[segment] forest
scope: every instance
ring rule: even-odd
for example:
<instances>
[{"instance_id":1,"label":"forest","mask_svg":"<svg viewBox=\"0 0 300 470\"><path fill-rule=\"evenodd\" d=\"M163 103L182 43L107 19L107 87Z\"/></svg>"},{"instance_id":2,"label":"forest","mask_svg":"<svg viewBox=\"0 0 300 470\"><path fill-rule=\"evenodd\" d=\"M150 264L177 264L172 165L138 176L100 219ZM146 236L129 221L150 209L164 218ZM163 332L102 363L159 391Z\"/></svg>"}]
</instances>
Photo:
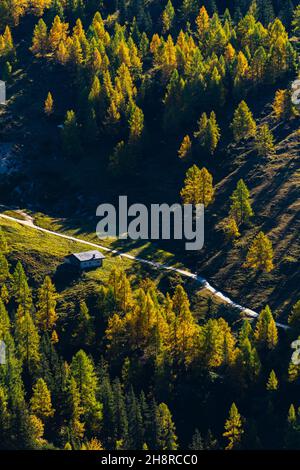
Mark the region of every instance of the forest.
<instances>
[{"instance_id":1,"label":"forest","mask_svg":"<svg viewBox=\"0 0 300 470\"><path fill-rule=\"evenodd\" d=\"M206 207L206 239L203 251L187 254L179 243L150 245L158 260L172 251L183 264L213 280L217 286L258 311L256 320L219 303L178 276L158 279L150 269L141 272L110 258L104 275L100 269L93 281L84 273L74 279L62 278L58 268L64 258L49 235L48 250L39 253L37 240L30 247L30 225L21 232L17 224L0 222L0 340L6 345L6 362L0 365L0 450L173 450L300 449L300 366L294 358L292 342L300 338L299 241L299 187L300 109L293 99L292 82L299 77L300 6L297 0L200 0L0 0L0 79L6 83L8 104L0 109L0 162L6 142L13 142L14 170L6 174L0 171L0 202L6 207L29 207L34 221L51 230L58 228L73 236L76 223L73 213L82 219L81 236L93 241L89 224L100 201L115 201L120 194L128 194L130 201L202 204ZM12 210L5 213L23 217ZM137 247L120 245L130 251Z\"/></svg>"}]
</instances>

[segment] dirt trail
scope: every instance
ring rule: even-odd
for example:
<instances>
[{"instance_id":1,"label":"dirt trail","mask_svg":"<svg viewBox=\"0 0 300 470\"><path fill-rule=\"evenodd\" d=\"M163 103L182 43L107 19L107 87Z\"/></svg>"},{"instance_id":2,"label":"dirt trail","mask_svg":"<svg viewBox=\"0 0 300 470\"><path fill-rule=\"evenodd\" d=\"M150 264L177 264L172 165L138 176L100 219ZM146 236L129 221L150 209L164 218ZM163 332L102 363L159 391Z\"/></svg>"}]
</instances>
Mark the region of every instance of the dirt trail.
<instances>
[{"instance_id":1,"label":"dirt trail","mask_svg":"<svg viewBox=\"0 0 300 470\"><path fill-rule=\"evenodd\" d=\"M242 306L236 303L228 297L210 285L208 281L202 277L183 269L177 268L160 263L148 260L112 249L105 247L101 245L78 238L43 228L35 225L32 217L22 211L16 211L26 219L22 220L4 214L0 214L0 217L10 220L29 227L36 230L66 239L108 252L115 254L127 259L145 264L160 270L170 271L178 273L183 276L194 280L200 284L204 288L211 292L216 297L228 305L242 312L247 316L253 318L257 318L259 314L251 309ZM288 326L280 323L276 323L277 326L285 330L289 329Z\"/></svg>"}]
</instances>

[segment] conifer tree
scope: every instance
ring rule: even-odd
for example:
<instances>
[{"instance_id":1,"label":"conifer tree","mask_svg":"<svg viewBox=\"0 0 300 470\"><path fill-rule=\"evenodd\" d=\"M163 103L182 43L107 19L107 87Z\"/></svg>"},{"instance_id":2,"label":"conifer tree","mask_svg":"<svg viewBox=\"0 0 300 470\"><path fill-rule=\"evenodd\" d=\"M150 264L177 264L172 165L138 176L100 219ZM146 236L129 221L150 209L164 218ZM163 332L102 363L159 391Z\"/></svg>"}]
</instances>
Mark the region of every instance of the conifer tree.
<instances>
[{"instance_id":1,"label":"conifer tree","mask_svg":"<svg viewBox=\"0 0 300 470\"><path fill-rule=\"evenodd\" d=\"M128 444L129 448L133 448L135 449L142 450L144 442L144 438L143 419L140 405L139 401L134 392L132 386L127 396L127 405L128 427L128 440L129 440Z\"/></svg>"},{"instance_id":2,"label":"conifer tree","mask_svg":"<svg viewBox=\"0 0 300 470\"><path fill-rule=\"evenodd\" d=\"M300 324L300 300L295 303L295 304L292 308L291 312L288 318L288 322L291 326L295 328L299 328Z\"/></svg>"},{"instance_id":3,"label":"conifer tree","mask_svg":"<svg viewBox=\"0 0 300 470\"><path fill-rule=\"evenodd\" d=\"M63 148L64 152L67 157L78 157L81 153L81 145L78 126L75 112L72 110L67 111L62 131Z\"/></svg>"},{"instance_id":4,"label":"conifer tree","mask_svg":"<svg viewBox=\"0 0 300 470\"><path fill-rule=\"evenodd\" d=\"M278 333L276 325L271 311L268 305L261 312L259 316L254 334L255 339L258 344L269 349L273 349L277 346L278 340Z\"/></svg>"},{"instance_id":5,"label":"conifer tree","mask_svg":"<svg viewBox=\"0 0 300 470\"><path fill-rule=\"evenodd\" d=\"M215 152L221 136L219 127L216 120L216 116L213 110L208 118L206 113L203 113L198 123L198 130L194 134L194 135L198 142L205 150L211 154Z\"/></svg>"},{"instance_id":6,"label":"conifer tree","mask_svg":"<svg viewBox=\"0 0 300 470\"><path fill-rule=\"evenodd\" d=\"M27 278L22 265L20 261L18 261L15 270L13 274L13 284L12 288L14 297L19 306L20 304L24 312L26 311L30 312L32 308L32 294L28 284Z\"/></svg>"},{"instance_id":7,"label":"conifer tree","mask_svg":"<svg viewBox=\"0 0 300 470\"><path fill-rule=\"evenodd\" d=\"M274 136L273 135L267 124L264 124L258 128L255 139L255 148L259 156L265 157L273 155L275 152Z\"/></svg>"},{"instance_id":8,"label":"conifer tree","mask_svg":"<svg viewBox=\"0 0 300 470\"><path fill-rule=\"evenodd\" d=\"M199 450L203 450L204 446L203 440L201 435L198 429L196 429L194 434L192 438L192 441L189 447L191 450L195 450L195 451Z\"/></svg>"},{"instance_id":9,"label":"conifer tree","mask_svg":"<svg viewBox=\"0 0 300 470\"><path fill-rule=\"evenodd\" d=\"M207 128L207 135L206 139L207 143L207 147L211 155L215 152L221 136L219 127L216 120L216 116L214 112L212 111L209 118Z\"/></svg>"},{"instance_id":10,"label":"conifer tree","mask_svg":"<svg viewBox=\"0 0 300 470\"><path fill-rule=\"evenodd\" d=\"M30 0L30 5L34 15L38 16L42 16L44 12L45 9L50 7L51 5L51 0Z\"/></svg>"},{"instance_id":11,"label":"conifer tree","mask_svg":"<svg viewBox=\"0 0 300 470\"><path fill-rule=\"evenodd\" d=\"M53 328L57 320L56 305L58 296L56 292L55 287L52 282L49 276L46 276L44 281L42 285L38 291L38 297L36 317L37 324L42 331L51 331Z\"/></svg>"},{"instance_id":12,"label":"conifer tree","mask_svg":"<svg viewBox=\"0 0 300 470\"><path fill-rule=\"evenodd\" d=\"M75 327L73 335L76 339L76 343L78 343L82 347L90 347L93 343L95 337L94 326L93 321L89 313L88 307L84 301L81 301L80 304L79 317L78 315L77 323Z\"/></svg>"},{"instance_id":13,"label":"conifer tree","mask_svg":"<svg viewBox=\"0 0 300 470\"><path fill-rule=\"evenodd\" d=\"M44 106L44 111L47 116L50 116L53 112L53 106L54 104L51 92L49 92L45 101Z\"/></svg>"},{"instance_id":14,"label":"conifer tree","mask_svg":"<svg viewBox=\"0 0 300 470\"><path fill-rule=\"evenodd\" d=\"M89 357L81 350L76 353L72 360L71 367L71 372L77 383L80 396L83 413L84 421L90 430L95 431L99 429L102 417L102 406L97 399L98 387L98 381L95 372L93 363Z\"/></svg>"},{"instance_id":15,"label":"conifer tree","mask_svg":"<svg viewBox=\"0 0 300 470\"><path fill-rule=\"evenodd\" d=\"M104 450L104 449L101 443L98 439L94 438L91 439L91 440L82 445L81 450L96 451L100 451Z\"/></svg>"},{"instance_id":16,"label":"conifer tree","mask_svg":"<svg viewBox=\"0 0 300 470\"><path fill-rule=\"evenodd\" d=\"M90 92L88 98L92 105L97 105L97 102L99 105L99 101L101 96L101 85L98 77L96 76L95 76L92 84Z\"/></svg>"},{"instance_id":17,"label":"conifer tree","mask_svg":"<svg viewBox=\"0 0 300 470\"><path fill-rule=\"evenodd\" d=\"M45 381L41 378L39 378L33 387L32 392L32 396L30 400L30 406L31 412L39 418L44 421L54 415L54 410L52 405L51 396L50 392Z\"/></svg>"},{"instance_id":18,"label":"conifer tree","mask_svg":"<svg viewBox=\"0 0 300 470\"><path fill-rule=\"evenodd\" d=\"M274 257L273 251L272 244L269 238L263 232L259 232L251 244L249 248L245 264L245 267L248 267L252 269L264 271L268 273L274 269L273 259Z\"/></svg>"},{"instance_id":19,"label":"conifer tree","mask_svg":"<svg viewBox=\"0 0 300 470\"><path fill-rule=\"evenodd\" d=\"M32 42L31 50L35 55L40 56L38 55L44 56L48 51L49 46L48 37L48 32L47 27L43 19L40 19L38 23L35 27Z\"/></svg>"},{"instance_id":20,"label":"conifer tree","mask_svg":"<svg viewBox=\"0 0 300 470\"><path fill-rule=\"evenodd\" d=\"M6 309L4 303L2 299L0 299L0 339L5 341L10 332L11 325L7 310Z\"/></svg>"},{"instance_id":21,"label":"conifer tree","mask_svg":"<svg viewBox=\"0 0 300 470\"><path fill-rule=\"evenodd\" d=\"M73 38L69 40L68 45L68 59L70 64L74 66L75 69L79 67L83 62L83 53L81 45L79 38L75 35Z\"/></svg>"},{"instance_id":22,"label":"conifer tree","mask_svg":"<svg viewBox=\"0 0 300 470\"><path fill-rule=\"evenodd\" d=\"M178 154L179 158L183 159L187 158L190 154L191 153L192 143L188 134L183 139L183 140L178 151Z\"/></svg>"},{"instance_id":23,"label":"conifer tree","mask_svg":"<svg viewBox=\"0 0 300 470\"><path fill-rule=\"evenodd\" d=\"M182 199L185 204L202 204L206 207L212 202L214 194L213 181L212 175L208 171L206 168L199 169L196 165L194 165L187 171L183 189L182 189L180 194Z\"/></svg>"},{"instance_id":24,"label":"conifer tree","mask_svg":"<svg viewBox=\"0 0 300 470\"><path fill-rule=\"evenodd\" d=\"M14 55L14 47L13 40L10 27L8 25L5 27L4 34L0 37L2 37L4 45L4 51L3 51L5 56L10 56Z\"/></svg>"},{"instance_id":25,"label":"conifer tree","mask_svg":"<svg viewBox=\"0 0 300 470\"><path fill-rule=\"evenodd\" d=\"M178 448L176 432L175 426L172 419L172 416L168 407L165 403L161 403L157 408L156 414L157 432L157 450L175 450Z\"/></svg>"},{"instance_id":26,"label":"conifer tree","mask_svg":"<svg viewBox=\"0 0 300 470\"><path fill-rule=\"evenodd\" d=\"M260 83L265 81L266 75L267 62L268 58L265 48L261 45L255 52L251 62L251 76L255 83Z\"/></svg>"},{"instance_id":27,"label":"conifer tree","mask_svg":"<svg viewBox=\"0 0 300 470\"><path fill-rule=\"evenodd\" d=\"M228 443L226 447L226 450L238 449L240 445L242 436L244 432L242 425L242 419L234 402L231 407L229 412L229 416L225 423L225 431L222 435L228 439Z\"/></svg>"},{"instance_id":28,"label":"conifer tree","mask_svg":"<svg viewBox=\"0 0 300 470\"><path fill-rule=\"evenodd\" d=\"M293 20L292 22L293 30L297 37L299 37L300 35L300 5L299 5L295 8L294 13Z\"/></svg>"},{"instance_id":29,"label":"conifer tree","mask_svg":"<svg viewBox=\"0 0 300 470\"><path fill-rule=\"evenodd\" d=\"M270 373L266 386L266 389L269 391L276 391L278 388L278 380L276 375L273 369Z\"/></svg>"},{"instance_id":30,"label":"conifer tree","mask_svg":"<svg viewBox=\"0 0 300 470\"><path fill-rule=\"evenodd\" d=\"M129 117L128 121L130 134L129 138L131 142L135 142L141 137L144 127L144 115L142 109L140 109L137 105L133 103L133 105L131 108Z\"/></svg>"},{"instance_id":31,"label":"conifer tree","mask_svg":"<svg viewBox=\"0 0 300 470\"><path fill-rule=\"evenodd\" d=\"M51 334L51 343L53 344L57 344L59 342L59 338L57 333L56 330L53 330Z\"/></svg>"},{"instance_id":32,"label":"conifer tree","mask_svg":"<svg viewBox=\"0 0 300 470\"><path fill-rule=\"evenodd\" d=\"M288 423L292 425L296 423L296 413L295 408L293 404L291 404L288 412L288 418L287 416Z\"/></svg>"},{"instance_id":33,"label":"conifer tree","mask_svg":"<svg viewBox=\"0 0 300 470\"><path fill-rule=\"evenodd\" d=\"M43 440L44 430L44 425L41 419L40 419L36 416L31 414L30 416L29 414L29 418L31 433L33 441L37 448L38 448L46 444L46 440L44 438Z\"/></svg>"},{"instance_id":34,"label":"conifer tree","mask_svg":"<svg viewBox=\"0 0 300 470\"><path fill-rule=\"evenodd\" d=\"M202 6L196 19L197 31L199 36L202 41L205 39L205 35L206 35L209 29L210 23L210 19L206 9L204 6Z\"/></svg>"},{"instance_id":35,"label":"conifer tree","mask_svg":"<svg viewBox=\"0 0 300 470\"><path fill-rule=\"evenodd\" d=\"M230 217L226 219L222 225L222 228L227 240L233 240L237 239L241 235L236 221L234 217Z\"/></svg>"},{"instance_id":36,"label":"conifer tree","mask_svg":"<svg viewBox=\"0 0 300 470\"><path fill-rule=\"evenodd\" d=\"M0 252L0 283L2 284L7 281L10 277L9 266L8 262L5 256Z\"/></svg>"},{"instance_id":37,"label":"conifer tree","mask_svg":"<svg viewBox=\"0 0 300 470\"><path fill-rule=\"evenodd\" d=\"M175 16L175 11L173 6L171 0L168 0L168 1L164 10L162 14L162 23L163 27L162 29L163 35L171 29L173 20Z\"/></svg>"},{"instance_id":38,"label":"conifer tree","mask_svg":"<svg viewBox=\"0 0 300 470\"><path fill-rule=\"evenodd\" d=\"M9 251L7 241L5 236L1 227L0 228L0 252L2 255L6 255L8 252Z\"/></svg>"},{"instance_id":39,"label":"conifer tree","mask_svg":"<svg viewBox=\"0 0 300 470\"><path fill-rule=\"evenodd\" d=\"M232 203L230 209L230 217L235 220L237 226L240 226L241 224L248 223L250 219L254 214L251 205L250 198L250 194L248 189L243 180L242 179L238 181L237 186L232 195L231 198Z\"/></svg>"},{"instance_id":40,"label":"conifer tree","mask_svg":"<svg viewBox=\"0 0 300 470\"><path fill-rule=\"evenodd\" d=\"M207 115L204 111L201 116L198 122L198 128L196 132L195 131L194 136L198 141L201 146L205 146L206 129L207 131L208 119Z\"/></svg>"},{"instance_id":41,"label":"conifer tree","mask_svg":"<svg viewBox=\"0 0 300 470\"><path fill-rule=\"evenodd\" d=\"M68 31L69 25L66 23L62 22L60 17L57 15L54 19L52 26L49 33L49 44L50 48L54 53L58 48L60 43L66 43L68 35Z\"/></svg>"},{"instance_id":42,"label":"conifer tree","mask_svg":"<svg viewBox=\"0 0 300 470\"><path fill-rule=\"evenodd\" d=\"M7 395L6 391L4 387L0 385L0 450L6 450L9 448L10 440L10 423L11 417L9 412Z\"/></svg>"},{"instance_id":43,"label":"conifer tree","mask_svg":"<svg viewBox=\"0 0 300 470\"><path fill-rule=\"evenodd\" d=\"M277 90L274 101L272 105L276 120L285 119L289 119L294 116L295 116L295 110L292 103L291 97L291 93L290 91L286 89L287 90Z\"/></svg>"},{"instance_id":44,"label":"conifer tree","mask_svg":"<svg viewBox=\"0 0 300 470\"><path fill-rule=\"evenodd\" d=\"M5 305L9 302L10 298L10 297L6 284L3 284L1 288L0 297L3 302Z\"/></svg>"},{"instance_id":45,"label":"conifer tree","mask_svg":"<svg viewBox=\"0 0 300 470\"><path fill-rule=\"evenodd\" d=\"M83 408L81 405L81 399L78 387L75 378L71 376L68 380L66 388L66 412L69 422L68 426L70 434L69 438L73 444L73 445L77 446L84 435L85 429L85 424L81 421L83 413Z\"/></svg>"},{"instance_id":46,"label":"conifer tree","mask_svg":"<svg viewBox=\"0 0 300 470\"><path fill-rule=\"evenodd\" d=\"M60 42L56 51L55 55L56 59L59 64L64 65L68 62L69 58L69 50L63 42Z\"/></svg>"},{"instance_id":47,"label":"conifer tree","mask_svg":"<svg viewBox=\"0 0 300 470\"><path fill-rule=\"evenodd\" d=\"M15 334L16 346L18 355L21 360L26 366L31 374L37 371L39 367L40 358L40 354L39 350L40 340L38 332L35 326L31 316L27 310L23 315L23 312L20 313L21 306L19 306L17 314L15 330Z\"/></svg>"},{"instance_id":48,"label":"conifer tree","mask_svg":"<svg viewBox=\"0 0 300 470\"><path fill-rule=\"evenodd\" d=\"M256 132L256 124L252 114L245 101L241 101L238 107L235 111L233 120L232 124L232 128L235 141L239 141L243 139L255 136Z\"/></svg>"}]
</instances>

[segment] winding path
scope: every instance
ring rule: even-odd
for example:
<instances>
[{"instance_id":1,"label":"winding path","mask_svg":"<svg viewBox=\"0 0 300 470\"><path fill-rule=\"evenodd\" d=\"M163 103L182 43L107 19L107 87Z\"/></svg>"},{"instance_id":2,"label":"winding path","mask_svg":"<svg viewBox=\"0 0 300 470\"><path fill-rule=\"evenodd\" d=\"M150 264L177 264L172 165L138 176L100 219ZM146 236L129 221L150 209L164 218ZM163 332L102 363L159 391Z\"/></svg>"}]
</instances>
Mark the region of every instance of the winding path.
<instances>
[{"instance_id":1,"label":"winding path","mask_svg":"<svg viewBox=\"0 0 300 470\"><path fill-rule=\"evenodd\" d=\"M57 232L40 227L34 224L33 218L24 212L18 211L25 219L23 220L10 216L4 214L0 214L1 217L42 232L56 236L79 243L111 253L127 259L151 266L159 270L172 271L178 273L183 276L194 280L202 285L202 287L208 290L216 297L228 305L242 312L247 316L253 318L257 318L259 314L251 309L242 306L234 302L227 296L210 285L208 281L202 277L188 271L145 259L125 253L91 242L82 239ZM276 323L277 327L287 330L290 327L281 323Z\"/></svg>"}]
</instances>

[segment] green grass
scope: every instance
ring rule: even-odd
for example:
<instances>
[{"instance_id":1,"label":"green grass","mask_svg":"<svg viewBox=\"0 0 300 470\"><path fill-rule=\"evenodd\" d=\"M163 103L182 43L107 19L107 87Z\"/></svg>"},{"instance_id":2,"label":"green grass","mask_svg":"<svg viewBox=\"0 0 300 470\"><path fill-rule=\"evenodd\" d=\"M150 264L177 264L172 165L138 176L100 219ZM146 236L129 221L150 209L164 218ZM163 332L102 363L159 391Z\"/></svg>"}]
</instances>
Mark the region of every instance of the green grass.
<instances>
[{"instance_id":1,"label":"green grass","mask_svg":"<svg viewBox=\"0 0 300 470\"><path fill-rule=\"evenodd\" d=\"M39 286L46 275L53 276L57 269L63 262L66 255L78 251L85 251L89 249L87 245L42 232L30 227L22 225L16 222L0 218L0 225L6 237L10 250L8 257L12 271L17 261L21 261L33 287ZM203 289L199 289L196 283L186 278L181 279L180 275L156 269L138 262L135 262L113 254L105 253L106 257L102 268L83 273L77 278L59 288L61 298L62 310L66 312L71 311L79 301L95 295L101 286L107 283L111 270L115 267L121 267L126 271L133 286L137 287L140 281L148 277L154 280L160 288L169 288L178 282L183 282L189 293L193 294L197 290L205 302L208 297L212 298L211 293ZM48 229L60 229L53 219L39 216L38 220L48 221ZM162 253L158 251L155 258L162 263ZM68 231L68 234L79 236L76 232ZM149 245L149 257L153 248ZM144 256L146 243L142 246ZM91 237L90 240L97 241ZM83 237L81 232L80 237Z\"/></svg>"},{"instance_id":2,"label":"green grass","mask_svg":"<svg viewBox=\"0 0 300 470\"><path fill-rule=\"evenodd\" d=\"M48 274L53 274L58 266L63 262L65 256L73 252L80 251L85 251L89 248L82 243L68 240L27 227L12 221L0 218L0 225L6 237L10 250L9 259L12 263L17 260L21 260L29 274L38 282ZM108 254L106 259L102 268L90 274L90 278L100 277L104 279L108 276L113 266L120 262L118 258L114 258ZM126 269L130 267L131 262L124 260L123 263Z\"/></svg>"},{"instance_id":3,"label":"green grass","mask_svg":"<svg viewBox=\"0 0 300 470\"><path fill-rule=\"evenodd\" d=\"M3 211L3 215L4 214L8 216L22 220L26 220L25 216L17 211L13 210L7 210Z\"/></svg>"},{"instance_id":4,"label":"green grass","mask_svg":"<svg viewBox=\"0 0 300 470\"><path fill-rule=\"evenodd\" d=\"M42 213L32 213L28 212L33 218L36 225L46 229L56 231L104 246L110 248L129 253L134 256L139 256L143 258L162 263L167 263L178 267L182 267L182 264L176 262L173 254L165 250L159 249L152 243L148 241L143 241L139 240L135 241L125 240L119 240L116 238L105 239L101 240L97 237L95 229L96 225L95 221L90 222L85 220L73 218L68 220L64 219L54 218Z\"/></svg>"}]
</instances>

